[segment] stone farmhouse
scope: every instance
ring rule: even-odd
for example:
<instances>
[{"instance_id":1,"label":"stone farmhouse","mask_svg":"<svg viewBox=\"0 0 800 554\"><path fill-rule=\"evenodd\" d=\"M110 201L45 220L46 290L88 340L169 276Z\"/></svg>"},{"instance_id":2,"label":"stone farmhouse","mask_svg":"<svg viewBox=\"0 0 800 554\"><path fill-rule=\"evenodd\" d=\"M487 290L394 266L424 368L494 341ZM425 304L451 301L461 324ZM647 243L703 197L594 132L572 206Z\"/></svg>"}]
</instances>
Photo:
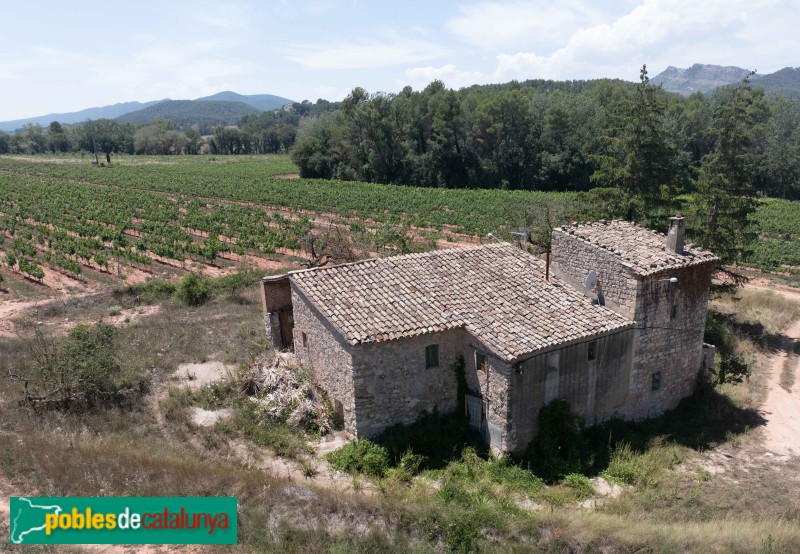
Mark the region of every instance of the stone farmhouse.
<instances>
[{"instance_id":1,"label":"stone farmhouse","mask_svg":"<svg viewBox=\"0 0 800 554\"><path fill-rule=\"evenodd\" d=\"M624 221L604 221L569 225L553 230L549 272L544 261L512 245L500 243L369 260L263 278L262 298L268 335L276 348L293 348L301 363L312 371L317 384L326 390L349 435L370 439L393 424L414 422L425 411L451 412L464 404L471 424L496 453L523 451L536 434L539 410L554 399L562 398L591 425L615 417L640 420L661 414L692 393L709 351L704 350L703 338L711 277L717 258L711 253L684 243L684 218L674 217L667 236ZM460 403L458 366L463 359L466 396Z\"/></svg>"}]
</instances>

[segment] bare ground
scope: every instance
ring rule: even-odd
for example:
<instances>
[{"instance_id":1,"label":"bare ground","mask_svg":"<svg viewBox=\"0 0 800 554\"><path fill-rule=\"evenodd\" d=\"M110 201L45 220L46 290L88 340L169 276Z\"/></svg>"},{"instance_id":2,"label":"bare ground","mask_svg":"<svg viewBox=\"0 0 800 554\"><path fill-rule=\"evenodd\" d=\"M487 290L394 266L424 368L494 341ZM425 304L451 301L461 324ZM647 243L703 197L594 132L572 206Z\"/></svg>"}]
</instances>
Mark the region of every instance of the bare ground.
<instances>
[{"instance_id":1,"label":"bare ground","mask_svg":"<svg viewBox=\"0 0 800 554\"><path fill-rule=\"evenodd\" d=\"M779 456L800 456L800 391L797 386L788 391L781 386L781 377L786 363L791 364L788 371L794 371L796 376L799 364L797 357L792 357L795 346L800 340L800 321L793 324L786 330L782 339L779 351L772 358L767 397L761 411L767 422L763 429L765 450ZM790 299L794 296L800 297L800 293L791 293L777 289L772 289L777 293L785 296Z\"/></svg>"}]
</instances>

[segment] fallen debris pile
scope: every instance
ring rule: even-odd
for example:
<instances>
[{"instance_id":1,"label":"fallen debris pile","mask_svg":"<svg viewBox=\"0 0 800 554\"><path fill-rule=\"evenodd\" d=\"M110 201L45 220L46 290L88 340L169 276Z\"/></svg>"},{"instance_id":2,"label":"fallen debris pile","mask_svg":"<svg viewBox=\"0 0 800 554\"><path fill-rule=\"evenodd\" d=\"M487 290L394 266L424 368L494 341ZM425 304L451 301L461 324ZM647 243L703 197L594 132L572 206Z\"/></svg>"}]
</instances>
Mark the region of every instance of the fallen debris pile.
<instances>
[{"instance_id":1,"label":"fallen debris pile","mask_svg":"<svg viewBox=\"0 0 800 554\"><path fill-rule=\"evenodd\" d=\"M267 415L285 423L302 428L309 432L323 435L332 430L330 412L326 397L313 383L310 376L299 367L292 356L278 353L271 362L264 361L256 363L244 378L243 389L263 408Z\"/></svg>"}]
</instances>

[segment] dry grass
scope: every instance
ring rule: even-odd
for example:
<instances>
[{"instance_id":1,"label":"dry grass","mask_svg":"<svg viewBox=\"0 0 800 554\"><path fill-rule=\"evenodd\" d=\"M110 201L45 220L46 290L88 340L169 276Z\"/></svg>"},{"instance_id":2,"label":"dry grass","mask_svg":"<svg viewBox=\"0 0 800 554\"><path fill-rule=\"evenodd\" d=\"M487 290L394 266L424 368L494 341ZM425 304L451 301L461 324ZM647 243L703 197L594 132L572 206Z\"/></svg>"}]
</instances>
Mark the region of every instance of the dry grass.
<instances>
[{"instance_id":1,"label":"dry grass","mask_svg":"<svg viewBox=\"0 0 800 554\"><path fill-rule=\"evenodd\" d=\"M714 307L724 313L734 314L740 322L760 326L766 334L775 335L780 333L794 322L800 319L800 304L789 300L778 294L768 291L743 289L737 292L735 296L727 295L713 302Z\"/></svg>"}]
</instances>

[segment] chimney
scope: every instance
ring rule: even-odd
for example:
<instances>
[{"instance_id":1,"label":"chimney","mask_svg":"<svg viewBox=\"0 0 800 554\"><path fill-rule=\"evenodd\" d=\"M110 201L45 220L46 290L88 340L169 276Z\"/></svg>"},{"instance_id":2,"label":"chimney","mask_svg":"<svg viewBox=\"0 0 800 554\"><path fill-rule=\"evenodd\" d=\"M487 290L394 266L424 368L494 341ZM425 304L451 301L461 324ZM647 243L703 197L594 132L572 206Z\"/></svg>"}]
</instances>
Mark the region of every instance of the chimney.
<instances>
[{"instance_id":1,"label":"chimney","mask_svg":"<svg viewBox=\"0 0 800 554\"><path fill-rule=\"evenodd\" d=\"M670 223L667 238L667 250L678 254L682 254L684 250L685 230L685 217L677 215L669 218Z\"/></svg>"}]
</instances>

